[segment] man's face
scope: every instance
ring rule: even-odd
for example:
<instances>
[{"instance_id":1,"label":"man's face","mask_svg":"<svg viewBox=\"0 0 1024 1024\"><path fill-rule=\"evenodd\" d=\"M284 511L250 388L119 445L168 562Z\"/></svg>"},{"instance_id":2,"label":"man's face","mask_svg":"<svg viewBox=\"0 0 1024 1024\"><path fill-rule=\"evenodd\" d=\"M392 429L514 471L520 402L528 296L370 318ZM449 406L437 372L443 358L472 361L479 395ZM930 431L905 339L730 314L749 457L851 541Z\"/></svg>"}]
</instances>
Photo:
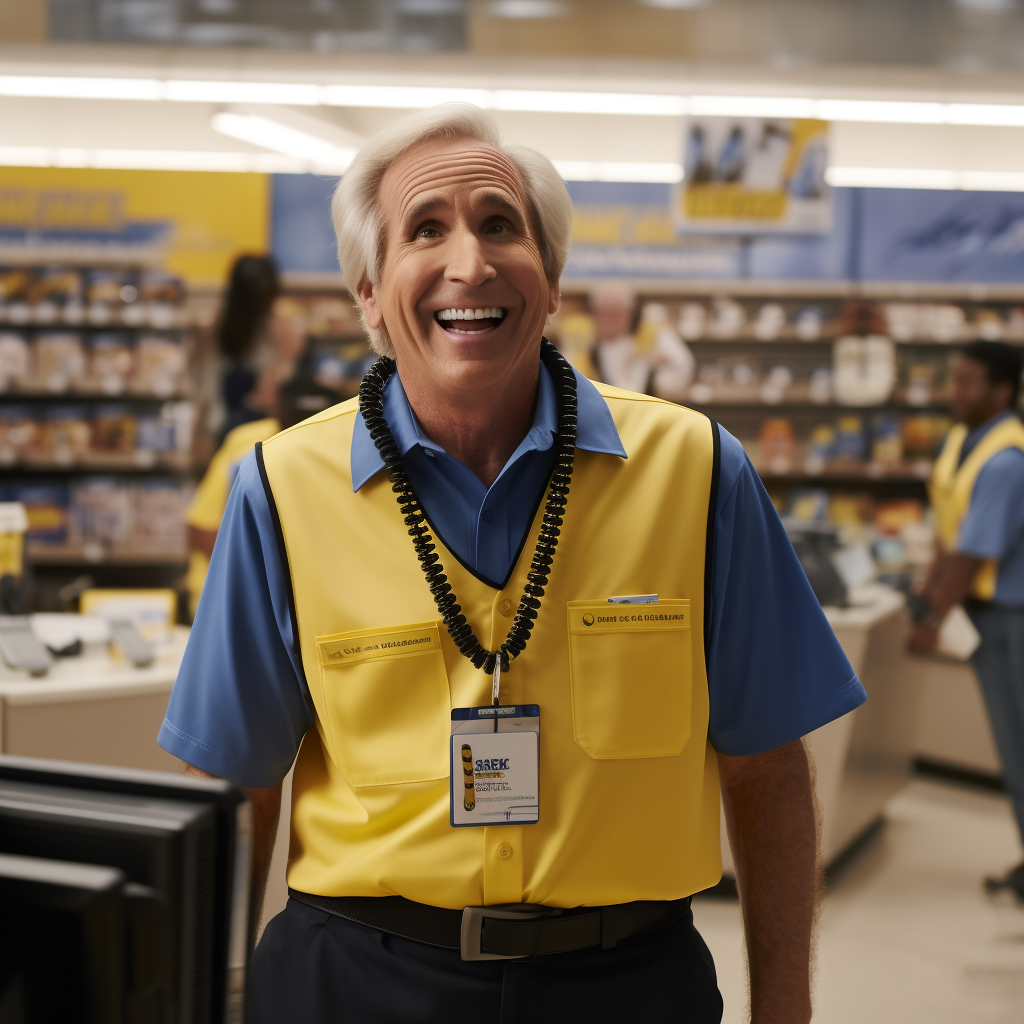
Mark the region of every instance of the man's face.
<instances>
[{"instance_id":1,"label":"man's face","mask_svg":"<svg viewBox=\"0 0 1024 1024\"><path fill-rule=\"evenodd\" d=\"M535 374L540 342L547 315L558 310L558 287L547 280L523 183L514 164L492 147L474 140L437 140L413 147L388 168L381 183L380 200L385 219L385 256L379 284L360 286L359 297L371 327L386 324L403 378L460 390L479 391L507 380L516 371Z\"/></svg>"},{"instance_id":2,"label":"man's face","mask_svg":"<svg viewBox=\"0 0 1024 1024\"><path fill-rule=\"evenodd\" d=\"M952 377L953 389L951 408L955 419L970 426L978 426L1003 409L1009 407L1012 390L1009 385L1004 383L993 385L989 380L987 367L983 363L964 357L958 357L954 364Z\"/></svg>"}]
</instances>

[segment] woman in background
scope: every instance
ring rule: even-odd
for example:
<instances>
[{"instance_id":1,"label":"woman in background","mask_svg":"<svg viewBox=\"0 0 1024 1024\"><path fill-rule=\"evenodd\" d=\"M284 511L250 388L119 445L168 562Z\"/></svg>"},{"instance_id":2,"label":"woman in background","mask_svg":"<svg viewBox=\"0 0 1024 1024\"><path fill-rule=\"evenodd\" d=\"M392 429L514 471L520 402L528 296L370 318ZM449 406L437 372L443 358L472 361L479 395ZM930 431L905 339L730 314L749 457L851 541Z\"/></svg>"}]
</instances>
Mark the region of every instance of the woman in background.
<instances>
[{"instance_id":1,"label":"woman in background","mask_svg":"<svg viewBox=\"0 0 1024 1024\"><path fill-rule=\"evenodd\" d=\"M224 418L219 434L222 440L228 432L241 425L263 419L276 411L278 385L292 375L296 360L305 346L305 326L301 308L293 310L294 302L280 298L280 282L276 265L271 257L263 255L244 255L236 260L230 275L223 309L217 330L218 347L224 363L221 378L220 397L224 404Z\"/></svg>"}]
</instances>

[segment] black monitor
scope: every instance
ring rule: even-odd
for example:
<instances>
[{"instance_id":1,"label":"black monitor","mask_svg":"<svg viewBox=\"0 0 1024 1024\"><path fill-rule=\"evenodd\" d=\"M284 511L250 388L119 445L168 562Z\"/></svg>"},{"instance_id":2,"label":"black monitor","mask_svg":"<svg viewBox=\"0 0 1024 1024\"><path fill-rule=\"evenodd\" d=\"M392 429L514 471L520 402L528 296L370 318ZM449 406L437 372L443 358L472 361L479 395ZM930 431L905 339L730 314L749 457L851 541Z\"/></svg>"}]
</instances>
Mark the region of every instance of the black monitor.
<instances>
[{"instance_id":1,"label":"black monitor","mask_svg":"<svg viewBox=\"0 0 1024 1024\"><path fill-rule=\"evenodd\" d=\"M243 789L221 780L0 755L0 1018L32 1023L63 1019L97 1023L224 1024L243 1021L245 973L251 941L248 899L252 815Z\"/></svg>"}]
</instances>

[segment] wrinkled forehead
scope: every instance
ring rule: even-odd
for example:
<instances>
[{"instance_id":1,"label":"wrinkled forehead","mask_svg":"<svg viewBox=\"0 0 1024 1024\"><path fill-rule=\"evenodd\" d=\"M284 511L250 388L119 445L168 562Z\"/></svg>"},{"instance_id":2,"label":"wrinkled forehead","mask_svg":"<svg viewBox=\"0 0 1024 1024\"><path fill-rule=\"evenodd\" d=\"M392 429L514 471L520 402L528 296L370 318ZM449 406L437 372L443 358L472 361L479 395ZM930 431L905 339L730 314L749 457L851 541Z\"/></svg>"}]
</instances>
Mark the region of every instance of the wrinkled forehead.
<instances>
[{"instance_id":1,"label":"wrinkled forehead","mask_svg":"<svg viewBox=\"0 0 1024 1024\"><path fill-rule=\"evenodd\" d=\"M492 146L473 139L445 140L428 141L414 146L391 164L382 178L380 192L382 208L389 226L398 225L415 209L430 201L456 204L475 197L489 196L507 202L527 219L528 207L524 185L518 169L510 159Z\"/></svg>"}]
</instances>

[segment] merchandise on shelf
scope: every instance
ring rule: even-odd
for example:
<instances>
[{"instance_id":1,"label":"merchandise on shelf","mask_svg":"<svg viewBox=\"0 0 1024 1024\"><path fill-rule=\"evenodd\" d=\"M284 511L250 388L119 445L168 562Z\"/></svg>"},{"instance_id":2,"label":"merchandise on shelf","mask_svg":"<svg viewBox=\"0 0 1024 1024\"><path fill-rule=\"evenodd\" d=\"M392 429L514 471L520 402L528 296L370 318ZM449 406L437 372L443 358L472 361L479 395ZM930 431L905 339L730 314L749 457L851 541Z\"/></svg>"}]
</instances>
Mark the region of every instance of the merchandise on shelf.
<instances>
[{"instance_id":1,"label":"merchandise on shelf","mask_svg":"<svg viewBox=\"0 0 1024 1024\"><path fill-rule=\"evenodd\" d=\"M134 359L130 337L123 332L95 334L91 337L89 347L89 371L84 389L94 389L110 395L119 395L126 389L128 381L132 375Z\"/></svg>"},{"instance_id":2,"label":"merchandise on shelf","mask_svg":"<svg viewBox=\"0 0 1024 1024\"><path fill-rule=\"evenodd\" d=\"M10 332L0 332L0 393L19 387L31 374L31 350L27 340L22 334Z\"/></svg>"},{"instance_id":3,"label":"merchandise on shelf","mask_svg":"<svg viewBox=\"0 0 1024 1024\"><path fill-rule=\"evenodd\" d=\"M3 487L5 500L19 501L25 506L28 519L27 541L44 546L57 546L67 543L69 516L69 495L67 485L62 483L34 482Z\"/></svg>"},{"instance_id":4,"label":"merchandise on shelf","mask_svg":"<svg viewBox=\"0 0 1024 1024\"><path fill-rule=\"evenodd\" d=\"M35 337L33 345L33 382L38 390L56 393L66 392L77 382L81 382L85 374L86 358L82 336L77 333L40 333Z\"/></svg>"},{"instance_id":5,"label":"merchandise on shelf","mask_svg":"<svg viewBox=\"0 0 1024 1024\"><path fill-rule=\"evenodd\" d=\"M47 418L41 435L42 443L35 457L41 462L59 465L69 465L80 462L88 457L92 449L92 426L88 410L78 406L52 406L47 411Z\"/></svg>"},{"instance_id":6,"label":"merchandise on shelf","mask_svg":"<svg viewBox=\"0 0 1024 1024\"><path fill-rule=\"evenodd\" d=\"M833 347L833 388L836 400L841 404L859 406L880 404L891 398L896 380L896 351L893 342L888 338L880 335L860 336L849 335L838 339Z\"/></svg>"},{"instance_id":7,"label":"merchandise on shelf","mask_svg":"<svg viewBox=\"0 0 1024 1024\"><path fill-rule=\"evenodd\" d=\"M791 471L793 465L794 447L793 427L790 420L781 418L763 420L760 433L760 446L761 458L770 471L777 474L785 474Z\"/></svg>"}]
</instances>

